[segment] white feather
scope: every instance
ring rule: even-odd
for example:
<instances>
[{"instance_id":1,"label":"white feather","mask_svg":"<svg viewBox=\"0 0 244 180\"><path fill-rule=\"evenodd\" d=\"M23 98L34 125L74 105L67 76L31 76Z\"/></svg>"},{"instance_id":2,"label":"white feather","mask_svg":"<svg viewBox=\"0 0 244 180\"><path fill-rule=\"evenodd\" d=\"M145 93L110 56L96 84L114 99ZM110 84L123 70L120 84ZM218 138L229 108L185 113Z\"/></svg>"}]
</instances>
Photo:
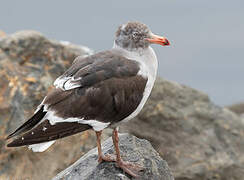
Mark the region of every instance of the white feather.
<instances>
[{"instance_id":1,"label":"white feather","mask_svg":"<svg viewBox=\"0 0 244 180\"><path fill-rule=\"evenodd\" d=\"M36 144L30 145L27 147L30 149L34 152L42 152L48 149L55 141L56 140L52 141L51 141L43 143Z\"/></svg>"},{"instance_id":2,"label":"white feather","mask_svg":"<svg viewBox=\"0 0 244 180\"><path fill-rule=\"evenodd\" d=\"M106 128L110 125L110 123L106 123L100 122L96 120L81 120L77 123L85 124L89 124L88 125L92 126L92 128L96 131L100 131Z\"/></svg>"},{"instance_id":3,"label":"white feather","mask_svg":"<svg viewBox=\"0 0 244 180\"><path fill-rule=\"evenodd\" d=\"M75 80L73 76L72 78L68 80L63 84L64 90L68 90L73 89L79 87L81 87L81 84L78 82L83 78L80 77L76 79Z\"/></svg>"},{"instance_id":4,"label":"white feather","mask_svg":"<svg viewBox=\"0 0 244 180\"><path fill-rule=\"evenodd\" d=\"M72 117L64 119L64 118L56 116L54 111L49 110L46 114L43 119L48 119L50 124L53 125L54 125L59 122L78 122L78 123L90 125L95 131L100 131L104 129L109 126L110 123L105 123L95 120L84 120L84 118L76 118Z\"/></svg>"},{"instance_id":5,"label":"white feather","mask_svg":"<svg viewBox=\"0 0 244 180\"><path fill-rule=\"evenodd\" d=\"M61 76L55 80L54 85L57 88L59 88L65 91L68 90L73 89L78 87L82 87L81 86L79 82L80 79L81 81L81 77L80 77L76 79L73 78L75 77L70 76L72 77L63 77Z\"/></svg>"},{"instance_id":6,"label":"white feather","mask_svg":"<svg viewBox=\"0 0 244 180\"><path fill-rule=\"evenodd\" d=\"M64 85L65 82L72 78L73 77L63 77L61 76L59 77L55 80L53 84L56 88L61 88L59 89L65 90L63 85Z\"/></svg>"}]
</instances>

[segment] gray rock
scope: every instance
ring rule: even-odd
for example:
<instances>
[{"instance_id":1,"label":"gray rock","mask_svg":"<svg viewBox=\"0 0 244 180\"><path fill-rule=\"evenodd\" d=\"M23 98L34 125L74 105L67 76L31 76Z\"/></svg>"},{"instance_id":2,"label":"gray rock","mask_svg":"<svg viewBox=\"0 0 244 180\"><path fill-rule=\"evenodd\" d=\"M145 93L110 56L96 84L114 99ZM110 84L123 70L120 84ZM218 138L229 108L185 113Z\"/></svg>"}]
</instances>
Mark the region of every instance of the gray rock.
<instances>
[{"instance_id":1,"label":"gray rock","mask_svg":"<svg viewBox=\"0 0 244 180\"><path fill-rule=\"evenodd\" d=\"M172 180L174 179L165 160L162 160L158 153L154 150L149 142L145 140L139 139L134 136L127 134L119 134L120 142L120 147L123 158L125 160L137 163L144 167L144 170L140 174L140 179L145 180ZM53 180L110 180L120 179L123 180L128 180L132 178L121 170L122 169L117 168L114 162L104 162L98 165L97 158L97 148L94 148L82 157L71 166L57 175ZM103 143L102 147L105 154L110 153L114 153L113 143L111 137Z\"/></svg>"},{"instance_id":2,"label":"gray rock","mask_svg":"<svg viewBox=\"0 0 244 180\"><path fill-rule=\"evenodd\" d=\"M151 142L153 146L168 163L176 180L231 180L244 180L244 122L239 116L225 108L216 105L211 102L206 94L186 86L159 78L156 82L152 93L149 100L144 108L137 118L123 125L119 130L130 132L138 137L147 139Z\"/></svg>"},{"instance_id":3,"label":"gray rock","mask_svg":"<svg viewBox=\"0 0 244 180\"><path fill-rule=\"evenodd\" d=\"M42 180L49 179L68 166L86 152L95 146L95 141L94 132L87 132L60 140L44 153L34 153L24 147L16 148L6 148L6 142L5 137L12 131L29 118L45 96L49 90L51 90L53 81L69 67L76 56L88 56L92 51L85 47L71 44L66 42L61 42L48 39L38 32L32 31L22 31L9 35L3 36L0 40L0 128L0 179L29 179Z\"/></svg>"}]
</instances>

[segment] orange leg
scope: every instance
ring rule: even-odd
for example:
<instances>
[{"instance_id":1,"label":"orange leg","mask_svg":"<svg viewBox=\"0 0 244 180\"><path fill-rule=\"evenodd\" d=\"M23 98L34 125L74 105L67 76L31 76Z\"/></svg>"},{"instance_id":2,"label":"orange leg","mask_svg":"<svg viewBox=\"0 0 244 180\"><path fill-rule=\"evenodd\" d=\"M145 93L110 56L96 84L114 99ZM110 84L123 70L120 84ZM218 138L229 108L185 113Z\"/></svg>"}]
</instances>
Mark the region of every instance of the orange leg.
<instances>
[{"instance_id":1,"label":"orange leg","mask_svg":"<svg viewBox=\"0 0 244 180\"><path fill-rule=\"evenodd\" d=\"M116 153L116 158L110 155L104 155L102 154L101 145L101 135L102 131L96 132L97 137L98 155L98 160L99 162L106 161L115 161L117 164L117 166L124 170L127 173L133 177L138 177L137 173L142 170L143 170L143 168L137 164L124 161L121 158L119 147L119 143L118 130L116 129L114 129L112 136L114 146Z\"/></svg>"},{"instance_id":2,"label":"orange leg","mask_svg":"<svg viewBox=\"0 0 244 180\"><path fill-rule=\"evenodd\" d=\"M98 154L98 162L101 163L103 161L110 161L108 162L116 161L116 160L115 156L111 155L103 155L101 147L101 137L102 131L96 131L97 140Z\"/></svg>"}]
</instances>

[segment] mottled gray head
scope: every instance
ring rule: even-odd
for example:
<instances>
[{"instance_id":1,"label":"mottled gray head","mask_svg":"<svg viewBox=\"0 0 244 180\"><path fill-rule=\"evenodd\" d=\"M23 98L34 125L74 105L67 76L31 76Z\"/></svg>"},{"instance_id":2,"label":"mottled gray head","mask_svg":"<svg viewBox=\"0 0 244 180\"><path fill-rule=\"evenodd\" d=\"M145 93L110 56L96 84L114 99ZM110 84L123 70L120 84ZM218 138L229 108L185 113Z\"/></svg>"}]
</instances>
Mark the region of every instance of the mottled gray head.
<instances>
[{"instance_id":1,"label":"mottled gray head","mask_svg":"<svg viewBox=\"0 0 244 180\"><path fill-rule=\"evenodd\" d=\"M169 45L169 43L167 39L163 37L158 36L153 34L149 28L146 25L139 22L128 22L128 23L121 25L116 32L115 37L115 41L116 45L126 49L129 50L135 50L139 48L143 48L141 49L147 48L151 43L155 43L160 44L164 46Z\"/></svg>"}]
</instances>

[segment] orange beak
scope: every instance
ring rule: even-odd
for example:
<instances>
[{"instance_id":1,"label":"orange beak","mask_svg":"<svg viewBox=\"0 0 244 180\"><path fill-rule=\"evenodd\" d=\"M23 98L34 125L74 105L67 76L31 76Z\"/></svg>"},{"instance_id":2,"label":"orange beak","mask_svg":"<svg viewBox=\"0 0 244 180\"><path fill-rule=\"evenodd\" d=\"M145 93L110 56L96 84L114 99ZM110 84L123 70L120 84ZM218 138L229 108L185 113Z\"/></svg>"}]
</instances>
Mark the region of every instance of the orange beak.
<instances>
[{"instance_id":1,"label":"orange beak","mask_svg":"<svg viewBox=\"0 0 244 180\"><path fill-rule=\"evenodd\" d=\"M147 38L147 39L150 43L159 44L163 46L169 46L170 44L168 40L164 37L159 36L154 34L153 33L151 37L153 38Z\"/></svg>"}]
</instances>

